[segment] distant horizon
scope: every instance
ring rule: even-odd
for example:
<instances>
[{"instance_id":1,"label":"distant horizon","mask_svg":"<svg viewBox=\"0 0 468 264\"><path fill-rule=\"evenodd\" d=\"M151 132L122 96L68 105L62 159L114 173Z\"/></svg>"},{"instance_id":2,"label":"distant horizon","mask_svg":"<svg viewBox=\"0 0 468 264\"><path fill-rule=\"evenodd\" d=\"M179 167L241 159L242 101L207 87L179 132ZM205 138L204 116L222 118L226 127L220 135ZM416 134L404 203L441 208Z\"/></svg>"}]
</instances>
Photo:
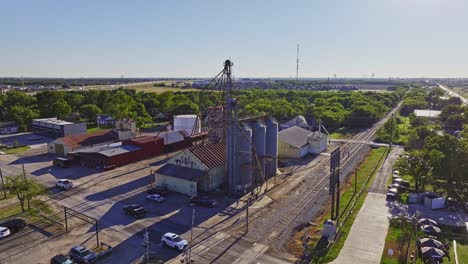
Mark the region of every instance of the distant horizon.
<instances>
[{"instance_id":1,"label":"distant horizon","mask_svg":"<svg viewBox=\"0 0 468 264\"><path fill-rule=\"evenodd\" d=\"M299 77L298 80L332 80L364 80L368 81L391 80L405 80L409 79L414 80L414 79L421 80L461 80L468 79L468 77L373 77L375 78L367 77L336 77L329 76L331 77ZM114 80L122 79L121 77L45 77L33 76L13 77L9 76L1 77L0 75L0 79L19 79L17 80L26 79L84 79L82 80L91 79L116 79ZM207 77L126 77L124 76L123 80L140 79L152 79L156 81L159 80L175 80L180 79L189 80L196 79L198 80L213 79L215 75ZM241 77L233 76L234 79L260 79L289 80L296 80L296 77Z\"/></svg>"},{"instance_id":2,"label":"distant horizon","mask_svg":"<svg viewBox=\"0 0 468 264\"><path fill-rule=\"evenodd\" d=\"M278 0L238 1L160 1L140 0L136 1L106 0L99 1L20 0L1 2L0 33L4 41L0 41L0 75L61 78L73 78L101 76L131 76L135 78L144 78L138 76L165 76L152 78L212 78L221 70L224 60L231 59L234 63L233 75L245 78L296 78L297 47L299 43L299 78L330 78L336 74L340 78L359 78L375 76L382 78L468 78L468 37L466 33L468 1L464 0L377 0L373 1L361 0L346 1L340 0L318 1L301 0L285 1Z\"/></svg>"}]
</instances>

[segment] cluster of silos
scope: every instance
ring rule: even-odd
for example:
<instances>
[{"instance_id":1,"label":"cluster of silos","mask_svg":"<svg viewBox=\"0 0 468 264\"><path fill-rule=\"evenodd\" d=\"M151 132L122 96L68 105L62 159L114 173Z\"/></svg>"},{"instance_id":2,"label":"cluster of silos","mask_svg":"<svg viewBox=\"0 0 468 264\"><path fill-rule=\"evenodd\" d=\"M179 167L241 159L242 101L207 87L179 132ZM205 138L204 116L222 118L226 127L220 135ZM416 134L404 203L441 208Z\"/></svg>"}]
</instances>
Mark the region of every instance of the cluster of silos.
<instances>
[{"instance_id":1,"label":"cluster of silos","mask_svg":"<svg viewBox=\"0 0 468 264\"><path fill-rule=\"evenodd\" d=\"M247 119L241 122L240 128L238 130L238 149L239 153L237 173L238 173L236 188L240 193L244 193L259 185L276 174L277 170L278 145L278 123L270 117L263 116L263 117Z\"/></svg>"}]
</instances>

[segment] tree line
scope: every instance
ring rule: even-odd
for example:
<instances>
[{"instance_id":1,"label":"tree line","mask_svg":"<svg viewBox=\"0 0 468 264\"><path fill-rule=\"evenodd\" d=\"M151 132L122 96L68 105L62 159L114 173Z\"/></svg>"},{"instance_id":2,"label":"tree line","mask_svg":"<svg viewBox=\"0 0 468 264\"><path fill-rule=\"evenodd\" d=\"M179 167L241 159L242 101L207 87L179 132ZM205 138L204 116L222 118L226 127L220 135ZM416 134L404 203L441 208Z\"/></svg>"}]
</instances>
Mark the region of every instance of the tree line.
<instances>
[{"instance_id":1,"label":"tree line","mask_svg":"<svg viewBox=\"0 0 468 264\"><path fill-rule=\"evenodd\" d=\"M446 98L443 90L436 88L430 91L419 88L414 88L406 94L398 116L393 120L389 120L377 133L377 141L390 142L392 130L394 142L404 145L407 155L397 160L395 167L404 175L410 176L414 179L415 189L422 192L430 185L432 190L461 198L466 200L468 175L468 107L462 104L459 98ZM425 109L440 110L442 114L437 118L416 117L413 112L416 109ZM404 127L403 122L409 123L409 127Z\"/></svg>"},{"instance_id":2,"label":"tree line","mask_svg":"<svg viewBox=\"0 0 468 264\"><path fill-rule=\"evenodd\" d=\"M140 92L132 89L113 90L57 91L45 91L30 95L20 91L12 91L0 95L0 121L16 121L23 131L28 130L32 119L52 117L74 121L95 122L97 114L106 114L118 119L130 117L135 119L139 127L159 121L171 120L174 115L187 114L204 114L209 107L222 104L223 96L217 91L192 91L176 92L168 91L160 94ZM401 87L390 93L362 92L336 92L314 91L274 90L253 89L233 91L233 95L239 102L239 115L271 114L280 121L285 121L298 115L311 116L321 119L327 128L331 130L342 127L363 127L368 126L380 119L390 108L395 106L402 99L408 87Z\"/></svg>"}]
</instances>

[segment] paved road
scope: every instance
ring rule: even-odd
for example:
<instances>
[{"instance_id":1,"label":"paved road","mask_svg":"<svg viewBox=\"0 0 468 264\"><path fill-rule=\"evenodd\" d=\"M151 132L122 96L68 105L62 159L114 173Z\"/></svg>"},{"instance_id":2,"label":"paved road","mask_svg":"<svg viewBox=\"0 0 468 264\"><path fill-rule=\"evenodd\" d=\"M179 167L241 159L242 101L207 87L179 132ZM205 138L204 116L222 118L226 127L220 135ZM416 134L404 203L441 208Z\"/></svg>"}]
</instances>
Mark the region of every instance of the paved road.
<instances>
[{"instance_id":1,"label":"paved road","mask_svg":"<svg viewBox=\"0 0 468 264\"><path fill-rule=\"evenodd\" d=\"M448 87L441 84L438 84L439 87L447 92L450 96L455 97L459 97L464 104L468 104L468 99L467 99L455 92L448 88Z\"/></svg>"},{"instance_id":2,"label":"paved road","mask_svg":"<svg viewBox=\"0 0 468 264\"><path fill-rule=\"evenodd\" d=\"M337 259L331 263L336 264L346 264L350 263L373 264L381 263L380 262L385 243L385 238L389 227L388 212L386 197L386 187L388 179L392 172L392 167L399 155L404 149L394 147L376 176L363 205L355 220L343 247Z\"/></svg>"}]
</instances>

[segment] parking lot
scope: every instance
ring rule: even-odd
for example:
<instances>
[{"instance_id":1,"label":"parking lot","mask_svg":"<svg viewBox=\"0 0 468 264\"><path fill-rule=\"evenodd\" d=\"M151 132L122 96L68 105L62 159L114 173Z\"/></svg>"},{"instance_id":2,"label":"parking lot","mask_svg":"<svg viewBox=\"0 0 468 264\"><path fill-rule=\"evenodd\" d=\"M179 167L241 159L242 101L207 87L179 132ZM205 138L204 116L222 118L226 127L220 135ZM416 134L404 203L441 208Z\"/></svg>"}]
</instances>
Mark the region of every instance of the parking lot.
<instances>
[{"instance_id":1,"label":"parking lot","mask_svg":"<svg viewBox=\"0 0 468 264\"><path fill-rule=\"evenodd\" d=\"M19 156L9 155L3 155L0 162L5 175L21 173L23 163L29 176L35 178L49 188L52 194L48 203L52 205L60 211L64 205L99 220L100 240L116 247L115 253L104 262L111 263L128 263L142 255L146 251L141 245L143 238L143 234L148 230L152 244L150 249L167 261L181 253L170 248L161 247L160 237L166 232L181 234L187 233L190 229L193 209L196 209L195 216L195 225L198 225L215 215L231 214L225 210L226 202L221 195L212 197L218 201L218 205L214 208L208 208L190 205L188 196L175 193L169 193L167 200L162 203L157 203L146 200L147 189L151 181L150 170L156 169L164 163L168 156L164 156L142 161L112 170L102 172L81 167L57 168L52 166L53 155L46 154L43 146L41 154L30 150L33 156L23 155ZM18 234L0 242L0 264L8 259L8 263L47 263L53 255L67 252L71 246L81 244L91 247L95 245L94 227L79 220L73 218L69 224L71 229L70 233L61 233L44 235L44 232L31 231ZM122 213L123 206L136 203L142 205L149 213L139 220ZM55 187L55 180L62 178L71 179L75 185L72 189L64 191ZM22 250L27 250L35 254L21 254Z\"/></svg>"},{"instance_id":2,"label":"parking lot","mask_svg":"<svg viewBox=\"0 0 468 264\"><path fill-rule=\"evenodd\" d=\"M27 133L10 134L0 135L0 142L5 145L9 146L20 145L24 145L28 146L33 149L38 148L39 148L44 146L49 142L53 140L48 138L42 137L38 137L33 134L34 133L29 132Z\"/></svg>"}]
</instances>

